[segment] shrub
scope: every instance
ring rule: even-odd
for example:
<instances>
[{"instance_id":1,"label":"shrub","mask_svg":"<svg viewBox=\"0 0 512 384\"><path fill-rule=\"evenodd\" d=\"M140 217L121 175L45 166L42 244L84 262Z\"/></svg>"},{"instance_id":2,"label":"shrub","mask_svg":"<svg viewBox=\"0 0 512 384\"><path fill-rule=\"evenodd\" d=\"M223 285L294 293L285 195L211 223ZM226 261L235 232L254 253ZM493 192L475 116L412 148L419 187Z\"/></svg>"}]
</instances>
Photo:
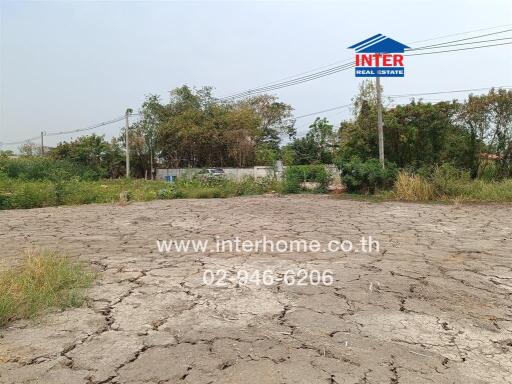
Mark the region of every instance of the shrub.
<instances>
[{"instance_id":1,"label":"shrub","mask_svg":"<svg viewBox=\"0 0 512 384\"><path fill-rule=\"evenodd\" d=\"M396 164L392 163L386 163L386 167L384 169L378 159L371 159L364 162L358 158L353 158L349 161L340 161L338 167L340 170L342 179L349 192L360 192L373 194L378 189L387 189L392 187L397 174Z\"/></svg>"},{"instance_id":2,"label":"shrub","mask_svg":"<svg viewBox=\"0 0 512 384\"><path fill-rule=\"evenodd\" d=\"M281 183L274 178L269 176L260 178L255 178L248 176L236 183L234 183L234 191L237 196L251 195L255 195L270 192L282 192Z\"/></svg>"},{"instance_id":3,"label":"shrub","mask_svg":"<svg viewBox=\"0 0 512 384\"><path fill-rule=\"evenodd\" d=\"M176 197L176 188L173 186L171 185L168 187L160 189L157 193L157 198L160 199L171 199Z\"/></svg>"},{"instance_id":4,"label":"shrub","mask_svg":"<svg viewBox=\"0 0 512 384\"><path fill-rule=\"evenodd\" d=\"M94 278L93 273L85 271L82 265L67 258L52 252L38 252L30 253L19 267L0 273L0 327L13 320L20 318L29 318L50 307L66 308L80 306L83 301L81 289L89 286Z\"/></svg>"},{"instance_id":5,"label":"shrub","mask_svg":"<svg viewBox=\"0 0 512 384\"><path fill-rule=\"evenodd\" d=\"M56 204L56 197L54 184L48 181L22 182L24 181L13 180L15 181L0 182L0 208L34 208L52 206Z\"/></svg>"},{"instance_id":6,"label":"shrub","mask_svg":"<svg viewBox=\"0 0 512 384\"><path fill-rule=\"evenodd\" d=\"M43 157L29 157L25 158L0 158L0 172L4 173L8 178L27 180L66 180L74 177L78 177L84 180L97 180L100 175L92 169L66 160L59 160Z\"/></svg>"},{"instance_id":7,"label":"shrub","mask_svg":"<svg viewBox=\"0 0 512 384\"><path fill-rule=\"evenodd\" d=\"M306 182L314 182L320 184L316 192L325 192L329 183L331 178L324 165L319 164L317 165L302 165L288 166L285 171L283 177L283 191L287 193L297 193L301 191L301 183Z\"/></svg>"}]
</instances>

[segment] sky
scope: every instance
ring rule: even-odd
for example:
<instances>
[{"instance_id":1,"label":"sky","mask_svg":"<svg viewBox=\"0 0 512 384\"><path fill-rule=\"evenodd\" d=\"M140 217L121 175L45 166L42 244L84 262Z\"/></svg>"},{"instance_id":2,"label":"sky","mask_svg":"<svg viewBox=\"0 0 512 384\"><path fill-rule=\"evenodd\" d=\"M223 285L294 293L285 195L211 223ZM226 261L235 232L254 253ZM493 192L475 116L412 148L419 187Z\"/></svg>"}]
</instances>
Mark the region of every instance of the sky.
<instances>
[{"instance_id":1,"label":"sky","mask_svg":"<svg viewBox=\"0 0 512 384\"><path fill-rule=\"evenodd\" d=\"M52 132L82 128L121 116L127 108L139 109L146 95L157 94L167 102L169 91L184 84L194 87L213 86L216 97L228 95L336 62L353 59L353 51L347 47L377 33L381 33L413 47L422 40L481 29L500 27L475 33L480 34L512 28L512 4L511 0L451 1L435 1L389 0L385 1L219 2L51 1L0 1L0 142L18 141L37 136L41 131ZM483 49L405 58L405 78L385 78L381 81L385 95L506 86L512 86L512 45ZM354 76L353 69L320 79L273 92L282 101L291 104L297 116L350 103L361 81ZM350 117L350 110L337 110L320 115L335 124ZM119 134L121 122L91 131L110 138ZM45 136L45 145L52 145L77 135ZM304 133L314 117L296 120L298 133ZM425 97L426 101L465 97L465 94ZM462 35L429 42L433 43L467 37ZM0 147L0 149L15 149L20 145Z\"/></svg>"}]
</instances>

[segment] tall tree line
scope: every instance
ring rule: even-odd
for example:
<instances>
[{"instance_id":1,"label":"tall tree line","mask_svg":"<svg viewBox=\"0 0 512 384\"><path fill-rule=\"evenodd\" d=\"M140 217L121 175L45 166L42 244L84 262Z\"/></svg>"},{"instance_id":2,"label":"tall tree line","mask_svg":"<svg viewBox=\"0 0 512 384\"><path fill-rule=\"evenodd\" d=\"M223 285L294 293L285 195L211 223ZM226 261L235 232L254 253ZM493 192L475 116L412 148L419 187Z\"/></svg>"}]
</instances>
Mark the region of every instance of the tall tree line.
<instances>
[{"instance_id":1,"label":"tall tree line","mask_svg":"<svg viewBox=\"0 0 512 384\"><path fill-rule=\"evenodd\" d=\"M184 86L171 91L169 103L163 103L158 96L148 96L143 104L140 112L143 118L130 129L129 139L135 172L144 174L156 160L168 167L200 167L213 166L226 167L230 166L239 167L251 166L263 162L269 163L276 159L281 139L285 136L293 137L294 132L291 106L278 101L275 97L266 95L254 97L238 102L222 102L212 96L211 88L207 87L197 90Z\"/></svg>"},{"instance_id":2,"label":"tall tree line","mask_svg":"<svg viewBox=\"0 0 512 384\"><path fill-rule=\"evenodd\" d=\"M140 120L131 126L129 133L133 177L150 177L152 168L161 167L244 167L256 165L270 165L282 158L286 164L332 163L357 157L363 160L378 158L378 141L376 125L377 107L375 82L366 81L361 84L358 94L353 97L352 117L336 127L325 118L318 117L311 124L307 133L302 137L296 137L291 106L270 95L261 95L234 102L223 102L213 97L211 88L205 87L197 90L184 86L171 91L169 100L165 103L156 95L148 96L139 110ZM492 89L486 95L472 95L465 101L424 102L420 99L392 107L387 101L384 106L385 158L400 167L414 169L448 162L459 168L468 169L473 177L478 177L490 164L499 178L512 176L512 90ZM107 177L120 177L124 171L124 131L119 138L109 142L100 136L92 135L61 143L48 154L52 157L69 160L92 167ZM31 148L22 148L22 153L28 156L32 154ZM281 142L288 137L286 146Z\"/></svg>"},{"instance_id":3,"label":"tall tree line","mask_svg":"<svg viewBox=\"0 0 512 384\"><path fill-rule=\"evenodd\" d=\"M471 95L463 102L456 101L428 102L413 100L407 104L392 106L384 106L384 138L386 159L403 168L416 168L447 163L469 171L473 177L479 176L489 164L490 158L499 178L512 176L512 90L492 89L486 95ZM368 81L361 83L359 92L353 99L353 115L351 119L341 122L337 130L325 119L318 118L310 125L308 133L302 138L297 138L285 147L283 153L290 163L301 164L329 162L334 158L348 161L355 156L363 160L378 158L378 135L376 127L377 115L377 103L375 83Z\"/></svg>"}]
</instances>

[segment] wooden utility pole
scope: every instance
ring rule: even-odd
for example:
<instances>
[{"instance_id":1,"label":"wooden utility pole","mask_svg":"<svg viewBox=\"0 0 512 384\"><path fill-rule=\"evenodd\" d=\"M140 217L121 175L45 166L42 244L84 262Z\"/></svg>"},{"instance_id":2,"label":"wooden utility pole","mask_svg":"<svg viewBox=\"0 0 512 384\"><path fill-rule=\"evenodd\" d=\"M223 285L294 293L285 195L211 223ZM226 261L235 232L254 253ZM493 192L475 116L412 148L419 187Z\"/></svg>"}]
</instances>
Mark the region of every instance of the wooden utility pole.
<instances>
[{"instance_id":1,"label":"wooden utility pole","mask_svg":"<svg viewBox=\"0 0 512 384\"><path fill-rule=\"evenodd\" d=\"M129 144L129 116L132 112L132 109L128 108L126 111L125 116L125 133L126 153L126 178L130 178L130 165Z\"/></svg>"},{"instance_id":2,"label":"wooden utility pole","mask_svg":"<svg viewBox=\"0 0 512 384\"><path fill-rule=\"evenodd\" d=\"M377 103L377 126L378 130L379 150L379 159L381 163L383 168L385 167L384 158L384 145L383 126L382 111L381 90L380 81L380 77L376 77L376 81Z\"/></svg>"}]
</instances>

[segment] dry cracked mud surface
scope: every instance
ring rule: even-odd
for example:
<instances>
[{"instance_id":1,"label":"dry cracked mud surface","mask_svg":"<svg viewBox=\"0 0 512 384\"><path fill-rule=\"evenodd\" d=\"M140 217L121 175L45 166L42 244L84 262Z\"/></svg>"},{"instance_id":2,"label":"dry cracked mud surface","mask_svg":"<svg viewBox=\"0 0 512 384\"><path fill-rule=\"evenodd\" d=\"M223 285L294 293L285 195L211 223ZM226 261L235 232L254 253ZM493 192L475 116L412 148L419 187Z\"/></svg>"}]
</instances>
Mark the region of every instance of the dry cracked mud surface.
<instances>
[{"instance_id":1,"label":"dry cracked mud surface","mask_svg":"<svg viewBox=\"0 0 512 384\"><path fill-rule=\"evenodd\" d=\"M160 201L119 205L95 205L0 212L1 269L16 263L22 250L38 246L55 249L91 264L99 273L94 286L87 292L88 302L83 307L59 312L51 312L34 321L18 321L0 330L0 383L332 383L512 383L512 217L510 205L428 205L391 202L373 203L311 195L302 196ZM323 243L336 238L358 241L361 236L371 236L380 242L380 251L369 254L336 252L238 253L157 252L156 239L241 239L258 240L264 235L272 239L315 239ZM239 270L273 270L277 273L298 268L334 271L333 285L287 285L281 282L268 286L230 283L225 288L204 285L203 271L225 269L231 277Z\"/></svg>"}]
</instances>

